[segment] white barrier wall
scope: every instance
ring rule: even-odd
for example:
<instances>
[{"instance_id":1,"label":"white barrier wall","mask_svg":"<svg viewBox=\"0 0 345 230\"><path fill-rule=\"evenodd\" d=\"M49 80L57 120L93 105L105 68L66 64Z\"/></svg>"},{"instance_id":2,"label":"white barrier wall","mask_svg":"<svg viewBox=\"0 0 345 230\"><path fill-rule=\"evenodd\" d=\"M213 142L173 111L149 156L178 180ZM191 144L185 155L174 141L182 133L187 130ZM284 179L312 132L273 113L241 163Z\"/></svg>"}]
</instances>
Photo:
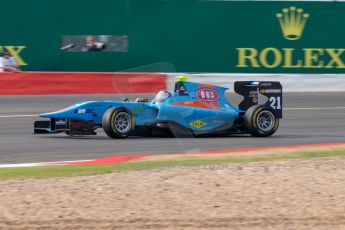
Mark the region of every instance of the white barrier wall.
<instances>
[{"instance_id":1,"label":"white barrier wall","mask_svg":"<svg viewBox=\"0 0 345 230\"><path fill-rule=\"evenodd\" d=\"M339 74L271 74L197 74L175 73L173 74L168 74L169 78L167 82L168 82L168 89L172 91L174 84L175 80L175 76L183 75L190 76L189 81L199 82L202 83L222 86L230 89L230 92L233 91L233 83L236 81L279 81L283 86L284 92L320 92L341 91L345 91L345 75Z\"/></svg>"}]
</instances>

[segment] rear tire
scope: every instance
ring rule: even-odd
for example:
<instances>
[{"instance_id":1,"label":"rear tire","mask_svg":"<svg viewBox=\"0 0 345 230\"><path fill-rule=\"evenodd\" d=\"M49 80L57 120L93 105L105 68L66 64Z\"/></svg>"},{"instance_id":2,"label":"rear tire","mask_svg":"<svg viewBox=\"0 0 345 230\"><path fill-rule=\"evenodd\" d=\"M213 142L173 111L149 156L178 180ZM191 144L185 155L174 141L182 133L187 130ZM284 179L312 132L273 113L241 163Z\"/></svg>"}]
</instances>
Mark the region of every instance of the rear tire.
<instances>
[{"instance_id":1,"label":"rear tire","mask_svg":"<svg viewBox=\"0 0 345 230\"><path fill-rule=\"evenodd\" d=\"M264 105L256 105L251 107L246 111L245 115L246 127L248 128L249 132L252 136L259 137L267 137L273 135L277 130L279 126L279 120L274 111L270 106Z\"/></svg>"},{"instance_id":2,"label":"rear tire","mask_svg":"<svg viewBox=\"0 0 345 230\"><path fill-rule=\"evenodd\" d=\"M105 132L108 136L112 138L119 139L127 138L131 133L134 130L135 124L134 116L126 109L123 107L112 107L114 108L109 108L104 114L102 120L102 126Z\"/></svg>"}]
</instances>

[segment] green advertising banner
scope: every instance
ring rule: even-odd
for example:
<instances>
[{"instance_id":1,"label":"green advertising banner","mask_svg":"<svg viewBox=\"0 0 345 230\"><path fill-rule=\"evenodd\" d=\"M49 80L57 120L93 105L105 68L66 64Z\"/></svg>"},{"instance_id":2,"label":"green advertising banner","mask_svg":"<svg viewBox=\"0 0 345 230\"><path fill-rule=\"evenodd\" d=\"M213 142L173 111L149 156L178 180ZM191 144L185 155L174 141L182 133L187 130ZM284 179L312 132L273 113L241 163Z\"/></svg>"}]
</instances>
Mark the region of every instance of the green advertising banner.
<instances>
[{"instance_id":1,"label":"green advertising banner","mask_svg":"<svg viewBox=\"0 0 345 230\"><path fill-rule=\"evenodd\" d=\"M345 2L290 2L222 1L178 0L101 0L97 1L37 0L33 1L17 0L2 3L4 21L2 25L0 40L0 51L7 49L22 67L25 70L48 71L117 71L200 72L255 73L345 73ZM97 52L89 52L93 39Z\"/></svg>"}]
</instances>

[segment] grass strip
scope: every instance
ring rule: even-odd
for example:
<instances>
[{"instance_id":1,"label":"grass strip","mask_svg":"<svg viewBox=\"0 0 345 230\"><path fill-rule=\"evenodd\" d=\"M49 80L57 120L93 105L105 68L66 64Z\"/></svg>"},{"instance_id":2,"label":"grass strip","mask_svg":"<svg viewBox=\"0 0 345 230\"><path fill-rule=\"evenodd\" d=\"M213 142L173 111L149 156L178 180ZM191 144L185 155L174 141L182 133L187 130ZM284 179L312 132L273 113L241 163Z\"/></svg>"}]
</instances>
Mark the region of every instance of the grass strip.
<instances>
[{"instance_id":1,"label":"grass strip","mask_svg":"<svg viewBox=\"0 0 345 230\"><path fill-rule=\"evenodd\" d=\"M118 172L123 172L139 170L144 170L184 166L182 167L221 164L244 163L268 161L277 160L298 159L316 158L323 157L334 157L345 156L345 149L340 150L324 151L302 151L286 154L274 154L255 156L235 156L237 155L226 156L219 158L212 159L212 155L209 155L209 158L205 159L202 157L194 159L190 159L186 160L182 159L170 160L161 160L137 162L128 162L119 164L107 165L78 165L56 166L46 166L26 168L6 168L0 169L0 180L18 179L37 178L66 177L103 174Z\"/></svg>"}]
</instances>

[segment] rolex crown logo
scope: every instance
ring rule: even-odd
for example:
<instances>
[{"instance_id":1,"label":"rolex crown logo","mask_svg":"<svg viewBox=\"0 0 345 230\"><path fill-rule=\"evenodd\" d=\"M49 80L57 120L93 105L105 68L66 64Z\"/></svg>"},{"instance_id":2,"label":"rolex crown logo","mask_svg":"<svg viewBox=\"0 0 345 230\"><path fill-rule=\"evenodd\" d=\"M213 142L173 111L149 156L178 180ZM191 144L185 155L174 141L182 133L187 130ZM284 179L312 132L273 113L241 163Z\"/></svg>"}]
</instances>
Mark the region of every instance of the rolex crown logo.
<instances>
[{"instance_id":1,"label":"rolex crown logo","mask_svg":"<svg viewBox=\"0 0 345 230\"><path fill-rule=\"evenodd\" d=\"M309 16L310 15L306 13L305 14L303 8L290 7L288 8L284 8L281 13L277 13L276 16L278 18L282 31L284 38L288 40L297 40L301 38L303 33L306 22Z\"/></svg>"}]
</instances>

